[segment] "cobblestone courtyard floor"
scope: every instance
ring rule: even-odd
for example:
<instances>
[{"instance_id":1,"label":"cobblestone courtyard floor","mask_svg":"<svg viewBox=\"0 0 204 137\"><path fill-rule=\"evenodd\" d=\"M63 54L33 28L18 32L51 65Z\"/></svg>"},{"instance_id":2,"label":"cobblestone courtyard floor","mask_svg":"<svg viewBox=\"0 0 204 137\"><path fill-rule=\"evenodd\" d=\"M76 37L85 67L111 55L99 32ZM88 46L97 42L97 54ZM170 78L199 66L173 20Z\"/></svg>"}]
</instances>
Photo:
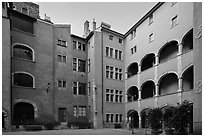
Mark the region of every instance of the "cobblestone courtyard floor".
<instances>
[{"instance_id":1,"label":"cobblestone courtyard floor","mask_svg":"<svg viewBox=\"0 0 204 137\"><path fill-rule=\"evenodd\" d=\"M132 131L127 129L76 129L72 130L68 129L65 129L61 130L50 130L34 131L22 131L8 132L4 132L1 134L6 135L132 135ZM135 133L133 134L140 135L145 135L145 129L135 129Z\"/></svg>"}]
</instances>

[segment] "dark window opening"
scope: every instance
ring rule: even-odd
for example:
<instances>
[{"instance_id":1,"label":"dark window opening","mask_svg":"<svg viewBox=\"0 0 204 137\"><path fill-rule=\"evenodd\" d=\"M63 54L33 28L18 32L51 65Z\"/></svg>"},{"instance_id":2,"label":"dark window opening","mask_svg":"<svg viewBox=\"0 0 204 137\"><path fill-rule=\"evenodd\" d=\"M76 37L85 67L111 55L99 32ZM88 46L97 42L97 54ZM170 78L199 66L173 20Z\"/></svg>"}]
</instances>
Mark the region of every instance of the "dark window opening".
<instances>
[{"instance_id":1,"label":"dark window opening","mask_svg":"<svg viewBox=\"0 0 204 137\"><path fill-rule=\"evenodd\" d=\"M30 60L33 60L33 51L29 48L25 46L21 45L15 45L13 49L13 56L19 58Z\"/></svg>"},{"instance_id":2,"label":"dark window opening","mask_svg":"<svg viewBox=\"0 0 204 137\"><path fill-rule=\"evenodd\" d=\"M78 83L79 87L79 95L86 95L86 84L84 83Z\"/></svg>"},{"instance_id":3,"label":"dark window opening","mask_svg":"<svg viewBox=\"0 0 204 137\"><path fill-rule=\"evenodd\" d=\"M86 61L78 59L78 71L81 72L85 72L86 70Z\"/></svg>"},{"instance_id":4,"label":"dark window opening","mask_svg":"<svg viewBox=\"0 0 204 137\"><path fill-rule=\"evenodd\" d=\"M191 29L184 37L182 41L183 47L182 53L186 53L193 49L193 29Z\"/></svg>"},{"instance_id":5,"label":"dark window opening","mask_svg":"<svg viewBox=\"0 0 204 137\"><path fill-rule=\"evenodd\" d=\"M11 27L19 30L33 34L34 32L34 23L31 21L30 21L27 19L22 18L13 16L11 18Z\"/></svg>"},{"instance_id":6,"label":"dark window opening","mask_svg":"<svg viewBox=\"0 0 204 137\"><path fill-rule=\"evenodd\" d=\"M138 64L137 63L134 63L130 64L127 70L127 76L128 78L132 76L137 74L138 72Z\"/></svg>"},{"instance_id":7,"label":"dark window opening","mask_svg":"<svg viewBox=\"0 0 204 137\"><path fill-rule=\"evenodd\" d=\"M169 42L163 46L159 53L159 63L162 63L167 61L176 57L178 52L178 42L176 41L172 41L170 42Z\"/></svg>"},{"instance_id":8,"label":"dark window opening","mask_svg":"<svg viewBox=\"0 0 204 137\"><path fill-rule=\"evenodd\" d=\"M155 55L152 53L147 55L142 59L141 67L141 71L143 71L150 68L154 66L155 62Z\"/></svg>"},{"instance_id":9,"label":"dark window opening","mask_svg":"<svg viewBox=\"0 0 204 137\"><path fill-rule=\"evenodd\" d=\"M65 122L66 120L66 108L58 108L58 118L60 122Z\"/></svg>"},{"instance_id":10,"label":"dark window opening","mask_svg":"<svg viewBox=\"0 0 204 137\"><path fill-rule=\"evenodd\" d=\"M131 128L138 128L139 126L139 119L138 112L134 110L130 110L127 114L129 126Z\"/></svg>"},{"instance_id":11,"label":"dark window opening","mask_svg":"<svg viewBox=\"0 0 204 137\"><path fill-rule=\"evenodd\" d=\"M141 94L141 98L144 99L149 98L154 96L155 92L155 85L153 81L149 81L145 82L142 86Z\"/></svg>"},{"instance_id":12,"label":"dark window opening","mask_svg":"<svg viewBox=\"0 0 204 137\"><path fill-rule=\"evenodd\" d=\"M29 87L33 87L33 77L27 74L21 73L14 73L14 85L17 86Z\"/></svg>"},{"instance_id":13,"label":"dark window opening","mask_svg":"<svg viewBox=\"0 0 204 137\"><path fill-rule=\"evenodd\" d=\"M15 104L13 109L14 113L13 111L14 115L13 113L14 122L17 124L21 125L26 123L26 122L34 119L34 109L33 105L28 103L21 102L16 104Z\"/></svg>"},{"instance_id":14,"label":"dark window opening","mask_svg":"<svg viewBox=\"0 0 204 137\"><path fill-rule=\"evenodd\" d=\"M183 78L183 82L182 86L183 84L183 90L185 91L194 89L193 88L193 83L194 79L193 70L193 66L192 66L184 72L182 78Z\"/></svg>"},{"instance_id":15,"label":"dark window opening","mask_svg":"<svg viewBox=\"0 0 204 137\"><path fill-rule=\"evenodd\" d=\"M159 83L159 94L162 95L173 93L177 92L178 88L178 79L176 74L172 73L168 74L162 77Z\"/></svg>"},{"instance_id":16,"label":"dark window opening","mask_svg":"<svg viewBox=\"0 0 204 137\"><path fill-rule=\"evenodd\" d=\"M136 101L138 98L138 91L137 87L133 86L134 87L130 87L127 92L127 96L128 98L127 97L128 102Z\"/></svg>"}]
</instances>

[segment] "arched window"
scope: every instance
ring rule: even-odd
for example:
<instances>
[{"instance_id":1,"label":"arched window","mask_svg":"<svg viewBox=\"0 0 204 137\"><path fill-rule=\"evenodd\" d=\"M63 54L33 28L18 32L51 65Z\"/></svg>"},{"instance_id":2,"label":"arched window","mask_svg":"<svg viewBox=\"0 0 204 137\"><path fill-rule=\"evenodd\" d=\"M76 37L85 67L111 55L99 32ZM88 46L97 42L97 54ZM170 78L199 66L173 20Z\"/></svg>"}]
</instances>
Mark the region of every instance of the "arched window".
<instances>
[{"instance_id":1,"label":"arched window","mask_svg":"<svg viewBox=\"0 0 204 137\"><path fill-rule=\"evenodd\" d=\"M24 59L34 61L34 52L32 48L26 45L22 44L15 44L13 47L13 57Z\"/></svg>"},{"instance_id":2,"label":"arched window","mask_svg":"<svg viewBox=\"0 0 204 137\"><path fill-rule=\"evenodd\" d=\"M183 84L183 87L182 87L184 91L191 90L193 89L193 80L194 82L193 77L194 77L193 74L193 65L191 66L186 70L185 71L182 76L183 82L182 86Z\"/></svg>"},{"instance_id":3,"label":"arched window","mask_svg":"<svg viewBox=\"0 0 204 137\"><path fill-rule=\"evenodd\" d=\"M143 99L153 97L155 93L155 83L153 81L149 80L149 81L144 82L141 87L142 91L141 89L141 98Z\"/></svg>"},{"instance_id":4,"label":"arched window","mask_svg":"<svg viewBox=\"0 0 204 137\"><path fill-rule=\"evenodd\" d=\"M154 66L155 62L155 57L154 53L150 53L152 54L148 54L142 59L141 64L141 71L143 71L150 68Z\"/></svg>"},{"instance_id":5,"label":"arched window","mask_svg":"<svg viewBox=\"0 0 204 137\"><path fill-rule=\"evenodd\" d=\"M159 54L159 63L162 63L167 61L171 59L176 57L178 52L178 42L176 41L171 41L167 43L160 49Z\"/></svg>"},{"instance_id":6,"label":"arched window","mask_svg":"<svg viewBox=\"0 0 204 137\"><path fill-rule=\"evenodd\" d=\"M15 86L30 87L34 87L34 78L31 74L23 72L15 72L13 78L14 76L14 84Z\"/></svg>"},{"instance_id":7,"label":"arched window","mask_svg":"<svg viewBox=\"0 0 204 137\"><path fill-rule=\"evenodd\" d=\"M187 32L185 36L183 37L182 42L183 47L182 50L183 48L182 53L186 53L193 49L193 29L191 29L191 30Z\"/></svg>"},{"instance_id":8,"label":"arched window","mask_svg":"<svg viewBox=\"0 0 204 137\"><path fill-rule=\"evenodd\" d=\"M128 102L136 101L138 98L138 90L136 86L133 86L129 88L127 92L127 94L128 100L127 98Z\"/></svg>"},{"instance_id":9,"label":"arched window","mask_svg":"<svg viewBox=\"0 0 204 137\"><path fill-rule=\"evenodd\" d=\"M174 73L169 73L165 75L160 78L159 83L159 93L160 95L164 95L177 92L178 88L178 76Z\"/></svg>"},{"instance_id":10,"label":"arched window","mask_svg":"<svg viewBox=\"0 0 204 137\"><path fill-rule=\"evenodd\" d=\"M138 72L138 65L135 61L134 63L132 63L128 66L127 71L127 76L128 78L132 76L137 74Z\"/></svg>"}]
</instances>

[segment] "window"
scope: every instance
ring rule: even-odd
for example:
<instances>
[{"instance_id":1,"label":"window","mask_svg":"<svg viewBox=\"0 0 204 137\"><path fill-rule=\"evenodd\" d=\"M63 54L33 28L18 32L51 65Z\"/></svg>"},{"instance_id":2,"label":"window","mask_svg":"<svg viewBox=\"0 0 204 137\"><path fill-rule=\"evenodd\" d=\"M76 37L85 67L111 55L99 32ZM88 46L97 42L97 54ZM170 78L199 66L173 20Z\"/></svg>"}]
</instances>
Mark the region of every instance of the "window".
<instances>
[{"instance_id":1,"label":"window","mask_svg":"<svg viewBox=\"0 0 204 137\"><path fill-rule=\"evenodd\" d=\"M58 55L58 62L61 62L62 58L62 56L60 55Z\"/></svg>"},{"instance_id":2,"label":"window","mask_svg":"<svg viewBox=\"0 0 204 137\"><path fill-rule=\"evenodd\" d=\"M119 39L119 43L123 44L122 43L123 41L120 37Z\"/></svg>"},{"instance_id":3,"label":"window","mask_svg":"<svg viewBox=\"0 0 204 137\"><path fill-rule=\"evenodd\" d=\"M58 80L58 87L62 87L65 88L66 86L66 81Z\"/></svg>"},{"instance_id":4,"label":"window","mask_svg":"<svg viewBox=\"0 0 204 137\"><path fill-rule=\"evenodd\" d=\"M66 120L66 108L58 108L59 121L61 122L65 122Z\"/></svg>"},{"instance_id":5,"label":"window","mask_svg":"<svg viewBox=\"0 0 204 137\"><path fill-rule=\"evenodd\" d=\"M110 122L110 114L106 114L106 122Z\"/></svg>"},{"instance_id":6,"label":"window","mask_svg":"<svg viewBox=\"0 0 204 137\"><path fill-rule=\"evenodd\" d=\"M177 2L172 2L171 5L171 7L175 5Z\"/></svg>"},{"instance_id":7,"label":"window","mask_svg":"<svg viewBox=\"0 0 204 137\"><path fill-rule=\"evenodd\" d=\"M73 83L73 94L76 95L86 95L86 83L74 82Z\"/></svg>"},{"instance_id":8,"label":"window","mask_svg":"<svg viewBox=\"0 0 204 137\"><path fill-rule=\"evenodd\" d=\"M114 122L114 114L110 114L110 122Z\"/></svg>"},{"instance_id":9,"label":"window","mask_svg":"<svg viewBox=\"0 0 204 137\"><path fill-rule=\"evenodd\" d=\"M29 12L28 14L28 9L26 7L22 7L21 11L22 11L23 14L27 14L28 16Z\"/></svg>"},{"instance_id":10,"label":"window","mask_svg":"<svg viewBox=\"0 0 204 137\"><path fill-rule=\"evenodd\" d=\"M82 43L78 42L78 50L82 50Z\"/></svg>"},{"instance_id":11,"label":"window","mask_svg":"<svg viewBox=\"0 0 204 137\"><path fill-rule=\"evenodd\" d=\"M34 56L33 58L34 53L32 49L28 46L19 44L15 45L13 47L13 57L24 59L34 61Z\"/></svg>"},{"instance_id":12,"label":"window","mask_svg":"<svg viewBox=\"0 0 204 137\"><path fill-rule=\"evenodd\" d=\"M24 19L24 18L12 16L11 19L11 28L13 29L14 28L21 31L32 34L34 33L34 22L29 20Z\"/></svg>"},{"instance_id":13,"label":"window","mask_svg":"<svg viewBox=\"0 0 204 137\"><path fill-rule=\"evenodd\" d=\"M172 18L171 23L171 28L172 28L178 24L178 20L177 15L176 16Z\"/></svg>"},{"instance_id":14,"label":"window","mask_svg":"<svg viewBox=\"0 0 204 137\"><path fill-rule=\"evenodd\" d=\"M117 79L118 80L122 80L122 69L116 68L118 67L106 66L106 78Z\"/></svg>"},{"instance_id":15,"label":"window","mask_svg":"<svg viewBox=\"0 0 204 137\"><path fill-rule=\"evenodd\" d=\"M78 59L78 71L81 72L85 72L86 68L86 61Z\"/></svg>"},{"instance_id":16,"label":"window","mask_svg":"<svg viewBox=\"0 0 204 137\"><path fill-rule=\"evenodd\" d=\"M110 89L106 89L106 102L110 102Z\"/></svg>"},{"instance_id":17,"label":"window","mask_svg":"<svg viewBox=\"0 0 204 137\"><path fill-rule=\"evenodd\" d=\"M58 39L57 42L57 44L58 46L67 47L67 42L63 40Z\"/></svg>"},{"instance_id":18,"label":"window","mask_svg":"<svg viewBox=\"0 0 204 137\"><path fill-rule=\"evenodd\" d=\"M77 71L77 58L73 58L73 70L76 71Z\"/></svg>"},{"instance_id":19,"label":"window","mask_svg":"<svg viewBox=\"0 0 204 137\"><path fill-rule=\"evenodd\" d=\"M63 81L62 84L64 85L61 85L65 88L67 84L66 85L66 81Z\"/></svg>"},{"instance_id":20,"label":"window","mask_svg":"<svg viewBox=\"0 0 204 137\"><path fill-rule=\"evenodd\" d=\"M109 47L106 47L106 56L109 56Z\"/></svg>"},{"instance_id":21,"label":"window","mask_svg":"<svg viewBox=\"0 0 204 137\"><path fill-rule=\"evenodd\" d=\"M131 41L135 36L136 38L136 27L131 33Z\"/></svg>"},{"instance_id":22,"label":"window","mask_svg":"<svg viewBox=\"0 0 204 137\"><path fill-rule=\"evenodd\" d=\"M119 69L119 80L122 80L122 69Z\"/></svg>"},{"instance_id":23,"label":"window","mask_svg":"<svg viewBox=\"0 0 204 137\"><path fill-rule=\"evenodd\" d=\"M154 40L154 36L152 32L149 36L149 43L153 41Z\"/></svg>"},{"instance_id":24,"label":"window","mask_svg":"<svg viewBox=\"0 0 204 137\"><path fill-rule=\"evenodd\" d=\"M85 51L86 51L86 45L84 43L82 46L82 50Z\"/></svg>"},{"instance_id":25,"label":"window","mask_svg":"<svg viewBox=\"0 0 204 137\"><path fill-rule=\"evenodd\" d=\"M118 51L119 50L115 49L115 59L118 59Z\"/></svg>"},{"instance_id":26,"label":"window","mask_svg":"<svg viewBox=\"0 0 204 137\"><path fill-rule=\"evenodd\" d=\"M106 66L106 78L109 78L110 70L109 71L109 66Z\"/></svg>"},{"instance_id":27,"label":"window","mask_svg":"<svg viewBox=\"0 0 204 137\"><path fill-rule=\"evenodd\" d=\"M137 46L133 46L135 47L131 48L131 54L132 54L136 53L137 49Z\"/></svg>"},{"instance_id":28,"label":"window","mask_svg":"<svg viewBox=\"0 0 204 137\"><path fill-rule=\"evenodd\" d=\"M109 40L113 40L113 35L109 35Z\"/></svg>"},{"instance_id":29,"label":"window","mask_svg":"<svg viewBox=\"0 0 204 137\"><path fill-rule=\"evenodd\" d=\"M62 87L62 81L60 79L58 82L58 87Z\"/></svg>"},{"instance_id":30,"label":"window","mask_svg":"<svg viewBox=\"0 0 204 137\"><path fill-rule=\"evenodd\" d=\"M79 91L78 95L86 95L86 84L84 83L78 83L78 90L79 88L78 92Z\"/></svg>"},{"instance_id":31,"label":"window","mask_svg":"<svg viewBox=\"0 0 204 137\"><path fill-rule=\"evenodd\" d=\"M73 94L76 95L77 95L77 82L73 82Z\"/></svg>"},{"instance_id":32,"label":"window","mask_svg":"<svg viewBox=\"0 0 204 137\"><path fill-rule=\"evenodd\" d=\"M153 14L152 12L149 16L149 25L153 23Z\"/></svg>"},{"instance_id":33,"label":"window","mask_svg":"<svg viewBox=\"0 0 204 137\"><path fill-rule=\"evenodd\" d=\"M79 116L86 116L86 106L79 106Z\"/></svg>"},{"instance_id":34,"label":"window","mask_svg":"<svg viewBox=\"0 0 204 137\"><path fill-rule=\"evenodd\" d=\"M110 102L114 102L114 90L112 88L110 91Z\"/></svg>"},{"instance_id":35,"label":"window","mask_svg":"<svg viewBox=\"0 0 204 137\"><path fill-rule=\"evenodd\" d=\"M110 48L110 57L113 57L113 48Z\"/></svg>"},{"instance_id":36,"label":"window","mask_svg":"<svg viewBox=\"0 0 204 137\"><path fill-rule=\"evenodd\" d=\"M91 82L88 82L88 95L90 95L91 89Z\"/></svg>"},{"instance_id":37,"label":"window","mask_svg":"<svg viewBox=\"0 0 204 137\"><path fill-rule=\"evenodd\" d=\"M32 75L30 74L25 73L21 72L20 74L20 72L16 72L15 74L14 72L14 84L15 86L30 87L34 88L34 79Z\"/></svg>"},{"instance_id":38,"label":"window","mask_svg":"<svg viewBox=\"0 0 204 137\"><path fill-rule=\"evenodd\" d=\"M121 90L119 93L119 103L122 103L123 101L123 92Z\"/></svg>"},{"instance_id":39,"label":"window","mask_svg":"<svg viewBox=\"0 0 204 137\"><path fill-rule=\"evenodd\" d=\"M122 60L122 51L119 51L119 60Z\"/></svg>"},{"instance_id":40,"label":"window","mask_svg":"<svg viewBox=\"0 0 204 137\"><path fill-rule=\"evenodd\" d=\"M115 68L115 79L118 79L119 77L119 69L117 68Z\"/></svg>"},{"instance_id":41,"label":"window","mask_svg":"<svg viewBox=\"0 0 204 137\"><path fill-rule=\"evenodd\" d=\"M87 67L88 70L86 71L90 72L90 59L88 59L88 69Z\"/></svg>"},{"instance_id":42,"label":"window","mask_svg":"<svg viewBox=\"0 0 204 137\"><path fill-rule=\"evenodd\" d=\"M73 106L73 114L76 118L77 116L77 106Z\"/></svg>"},{"instance_id":43,"label":"window","mask_svg":"<svg viewBox=\"0 0 204 137\"><path fill-rule=\"evenodd\" d=\"M115 114L115 122L118 123L119 121L119 114Z\"/></svg>"},{"instance_id":44,"label":"window","mask_svg":"<svg viewBox=\"0 0 204 137\"><path fill-rule=\"evenodd\" d=\"M64 62L65 64L66 60L66 56L62 56L62 62Z\"/></svg>"},{"instance_id":45,"label":"window","mask_svg":"<svg viewBox=\"0 0 204 137\"><path fill-rule=\"evenodd\" d=\"M121 113L119 116L119 122L122 122L122 119L123 115Z\"/></svg>"},{"instance_id":46,"label":"window","mask_svg":"<svg viewBox=\"0 0 204 137\"><path fill-rule=\"evenodd\" d=\"M113 69L115 68L111 67L110 68L110 78L114 79L113 78L114 70Z\"/></svg>"},{"instance_id":47,"label":"window","mask_svg":"<svg viewBox=\"0 0 204 137\"><path fill-rule=\"evenodd\" d=\"M73 49L77 49L77 42L75 41L73 41Z\"/></svg>"}]
</instances>

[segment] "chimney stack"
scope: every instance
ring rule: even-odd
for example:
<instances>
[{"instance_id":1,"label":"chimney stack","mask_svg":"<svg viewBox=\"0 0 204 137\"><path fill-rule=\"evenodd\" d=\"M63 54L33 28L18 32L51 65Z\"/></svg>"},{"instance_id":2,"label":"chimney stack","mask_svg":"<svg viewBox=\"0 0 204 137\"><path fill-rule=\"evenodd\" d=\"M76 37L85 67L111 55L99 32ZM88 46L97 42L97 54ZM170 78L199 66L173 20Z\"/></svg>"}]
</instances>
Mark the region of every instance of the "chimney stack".
<instances>
[{"instance_id":1,"label":"chimney stack","mask_svg":"<svg viewBox=\"0 0 204 137\"><path fill-rule=\"evenodd\" d=\"M94 18L93 20L93 31L97 30L96 29L96 23Z\"/></svg>"},{"instance_id":2,"label":"chimney stack","mask_svg":"<svg viewBox=\"0 0 204 137\"><path fill-rule=\"evenodd\" d=\"M83 37L86 38L89 34L90 33L89 26L89 21L86 20L84 24L84 33Z\"/></svg>"}]
</instances>

